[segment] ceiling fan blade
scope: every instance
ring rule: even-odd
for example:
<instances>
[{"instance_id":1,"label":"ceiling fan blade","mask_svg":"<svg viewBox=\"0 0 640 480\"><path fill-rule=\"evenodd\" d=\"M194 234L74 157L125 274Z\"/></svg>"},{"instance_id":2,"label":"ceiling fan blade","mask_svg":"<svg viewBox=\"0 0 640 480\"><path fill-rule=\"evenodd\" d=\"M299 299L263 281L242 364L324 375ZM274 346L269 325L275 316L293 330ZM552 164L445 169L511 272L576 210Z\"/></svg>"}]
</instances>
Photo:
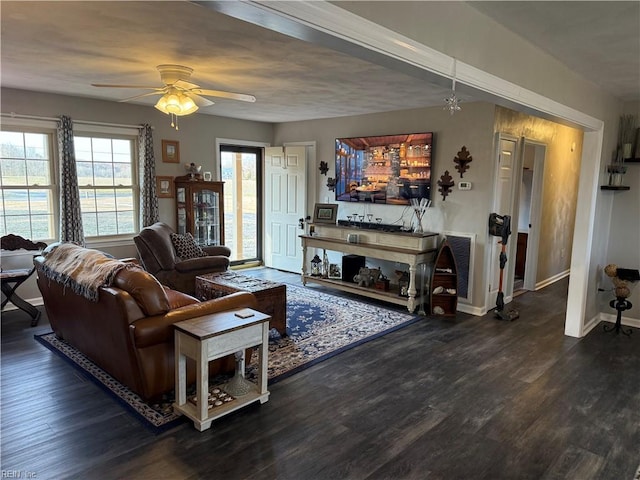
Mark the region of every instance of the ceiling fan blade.
<instances>
[{"instance_id":1,"label":"ceiling fan blade","mask_svg":"<svg viewBox=\"0 0 640 480\"><path fill-rule=\"evenodd\" d=\"M118 101L121 102L126 102L130 101L149 96L157 95L161 95L164 93L161 89L160 91L151 92L133 96Z\"/></svg>"},{"instance_id":2,"label":"ceiling fan blade","mask_svg":"<svg viewBox=\"0 0 640 480\"><path fill-rule=\"evenodd\" d=\"M181 79L171 85L180 89L189 90L197 89L201 87L200 86L196 84Z\"/></svg>"},{"instance_id":3,"label":"ceiling fan blade","mask_svg":"<svg viewBox=\"0 0 640 480\"><path fill-rule=\"evenodd\" d=\"M214 102L210 100L200 96L193 93L188 93L188 95L194 102L200 108L209 106L214 104Z\"/></svg>"},{"instance_id":4,"label":"ceiling fan blade","mask_svg":"<svg viewBox=\"0 0 640 480\"><path fill-rule=\"evenodd\" d=\"M223 91L196 88L189 91L196 94L223 98L227 98L247 102L252 102L252 103L256 101L256 97L252 95L229 92Z\"/></svg>"},{"instance_id":5,"label":"ceiling fan blade","mask_svg":"<svg viewBox=\"0 0 640 480\"><path fill-rule=\"evenodd\" d=\"M95 87L108 88L128 88L143 89L147 89L162 90L163 87L152 86L130 85L126 85L106 84L90 84Z\"/></svg>"}]
</instances>

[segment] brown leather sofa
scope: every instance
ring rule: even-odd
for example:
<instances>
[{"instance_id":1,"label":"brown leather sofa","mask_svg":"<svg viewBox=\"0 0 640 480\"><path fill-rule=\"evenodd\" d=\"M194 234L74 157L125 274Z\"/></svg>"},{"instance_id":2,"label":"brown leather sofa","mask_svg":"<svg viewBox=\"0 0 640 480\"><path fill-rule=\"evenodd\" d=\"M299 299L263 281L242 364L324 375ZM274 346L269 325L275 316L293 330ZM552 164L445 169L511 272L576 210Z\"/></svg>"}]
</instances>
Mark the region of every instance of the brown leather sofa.
<instances>
[{"instance_id":1,"label":"brown leather sofa","mask_svg":"<svg viewBox=\"0 0 640 480\"><path fill-rule=\"evenodd\" d=\"M235 308L257 308L256 297L246 291L203 302L183 293L162 286L152 275L137 266L120 270L113 279L112 286L98 288L98 302L92 301L45 275L44 258L42 254L34 259L37 275L37 283L42 295L46 312L52 328L56 335L79 350L113 377L146 400L157 398L174 389L174 323L191 318ZM210 374L231 373L235 367L233 355L210 362ZM190 381L195 381L195 368L189 368Z\"/></svg>"},{"instance_id":2,"label":"brown leather sofa","mask_svg":"<svg viewBox=\"0 0 640 480\"><path fill-rule=\"evenodd\" d=\"M175 232L166 223L158 222L142 229L134 239L143 267L163 284L171 288L191 295L195 294L195 277L202 274L218 272L227 270L229 263L230 249L225 246L204 246L200 247L210 256L196 258L182 259L177 256L170 235Z\"/></svg>"}]
</instances>

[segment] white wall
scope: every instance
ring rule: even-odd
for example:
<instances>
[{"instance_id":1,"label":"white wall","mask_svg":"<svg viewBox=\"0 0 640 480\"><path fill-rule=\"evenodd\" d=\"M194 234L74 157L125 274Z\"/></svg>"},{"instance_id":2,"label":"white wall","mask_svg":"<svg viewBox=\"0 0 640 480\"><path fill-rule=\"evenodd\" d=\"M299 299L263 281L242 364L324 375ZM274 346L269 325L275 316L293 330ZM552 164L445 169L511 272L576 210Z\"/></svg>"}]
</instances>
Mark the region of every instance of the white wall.
<instances>
[{"instance_id":1,"label":"white wall","mask_svg":"<svg viewBox=\"0 0 640 480\"><path fill-rule=\"evenodd\" d=\"M613 288L610 279L601 273L602 268L608 264L612 263L624 268L640 269L640 162L627 162L627 172L624 177L624 185L629 186L630 191L614 191L602 192L610 204L610 221L607 251L600 268L599 274L602 288L608 289ZM633 305L633 308L625 312L623 316L640 321L640 281L632 290L632 294L629 299ZM611 292L598 293L600 310L607 314L615 314L615 310L609 306L609 301L614 298ZM634 114L640 123L640 102L630 102L624 106L625 113ZM606 182L606 175L602 180Z\"/></svg>"},{"instance_id":2,"label":"white wall","mask_svg":"<svg viewBox=\"0 0 640 480\"><path fill-rule=\"evenodd\" d=\"M434 132L434 145L432 179L433 206L425 216L425 228L435 232L450 231L479 234L475 259L473 284L478 285L484 281L483 264L488 217L492 195L492 174L494 105L484 103L472 103L463 105L463 109L453 116L439 107L330 119L276 124L274 134L274 145L295 141L314 140L317 146L316 164L310 168L311 180L318 188L317 202L334 201L336 195L326 187L327 177L335 177L335 138L342 137L394 134L417 132ZM348 213L371 213L383 219L383 223L402 222L403 213L407 225L411 219L410 209L402 206L339 202L338 219L345 219ZM469 192L455 189L444 201L438 191L437 180L447 169L457 183L460 179L453 160L462 147L466 146L473 158L463 180L472 182L473 188ZM484 304L483 288L475 288L471 304L478 307ZM321 175L318 169L321 160L327 162L330 168L327 176Z\"/></svg>"}]
</instances>

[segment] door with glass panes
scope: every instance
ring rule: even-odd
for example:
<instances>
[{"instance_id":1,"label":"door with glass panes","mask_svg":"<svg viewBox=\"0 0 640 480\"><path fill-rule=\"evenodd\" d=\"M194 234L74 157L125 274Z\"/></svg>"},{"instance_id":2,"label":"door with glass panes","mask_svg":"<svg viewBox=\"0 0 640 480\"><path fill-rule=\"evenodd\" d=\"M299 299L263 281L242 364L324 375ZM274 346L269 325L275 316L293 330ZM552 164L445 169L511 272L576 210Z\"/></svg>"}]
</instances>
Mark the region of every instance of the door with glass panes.
<instances>
[{"instance_id":1,"label":"door with glass panes","mask_svg":"<svg viewBox=\"0 0 640 480\"><path fill-rule=\"evenodd\" d=\"M230 260L232 265L254 262L262 260L262 216L261 207L262 149L254 147L230 145L220 145L220 153L221 179L224 183L224 196L223 201L224 211L225 245L231 249L231 255Z\"/></svg>"}]
</instances>

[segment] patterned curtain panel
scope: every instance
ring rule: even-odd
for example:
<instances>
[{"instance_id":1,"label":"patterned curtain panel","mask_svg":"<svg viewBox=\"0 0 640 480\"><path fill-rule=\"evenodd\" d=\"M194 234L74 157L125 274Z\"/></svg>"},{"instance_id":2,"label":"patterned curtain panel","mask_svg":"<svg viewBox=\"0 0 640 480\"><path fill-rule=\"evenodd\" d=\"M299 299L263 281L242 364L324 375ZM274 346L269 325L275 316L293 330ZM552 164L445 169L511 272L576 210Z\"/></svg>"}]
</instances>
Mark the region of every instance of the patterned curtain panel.
<instances>
[{"instance_id":1,"label":"patterned curtain panel","mask_svg":"<svg viewBox=\"0 0 640 480\"><path fill-rule=\"evenodd\" d=\"M140 130L139 138L140 186L141 197L140 202L140 220L141 228L151 225L159 220L159 214L158 201L156 193L155 170L155 159L153 145L152 129L150 125L144 123Z\"/></svg>"},{"instance_id":2,"label":"patterned curtain panel","mask_svg":"<svg viewBox=\"0 0 640 480\"><path fill-rule=\"evenodd\" d=\"M78 186L73 134L73 124L71 118L67 116L61 116L57 128L57 134L60 164L60 241L71 242L84 246L85 242L82 224L79 190Z\"/></svg>"}]
</instances>

